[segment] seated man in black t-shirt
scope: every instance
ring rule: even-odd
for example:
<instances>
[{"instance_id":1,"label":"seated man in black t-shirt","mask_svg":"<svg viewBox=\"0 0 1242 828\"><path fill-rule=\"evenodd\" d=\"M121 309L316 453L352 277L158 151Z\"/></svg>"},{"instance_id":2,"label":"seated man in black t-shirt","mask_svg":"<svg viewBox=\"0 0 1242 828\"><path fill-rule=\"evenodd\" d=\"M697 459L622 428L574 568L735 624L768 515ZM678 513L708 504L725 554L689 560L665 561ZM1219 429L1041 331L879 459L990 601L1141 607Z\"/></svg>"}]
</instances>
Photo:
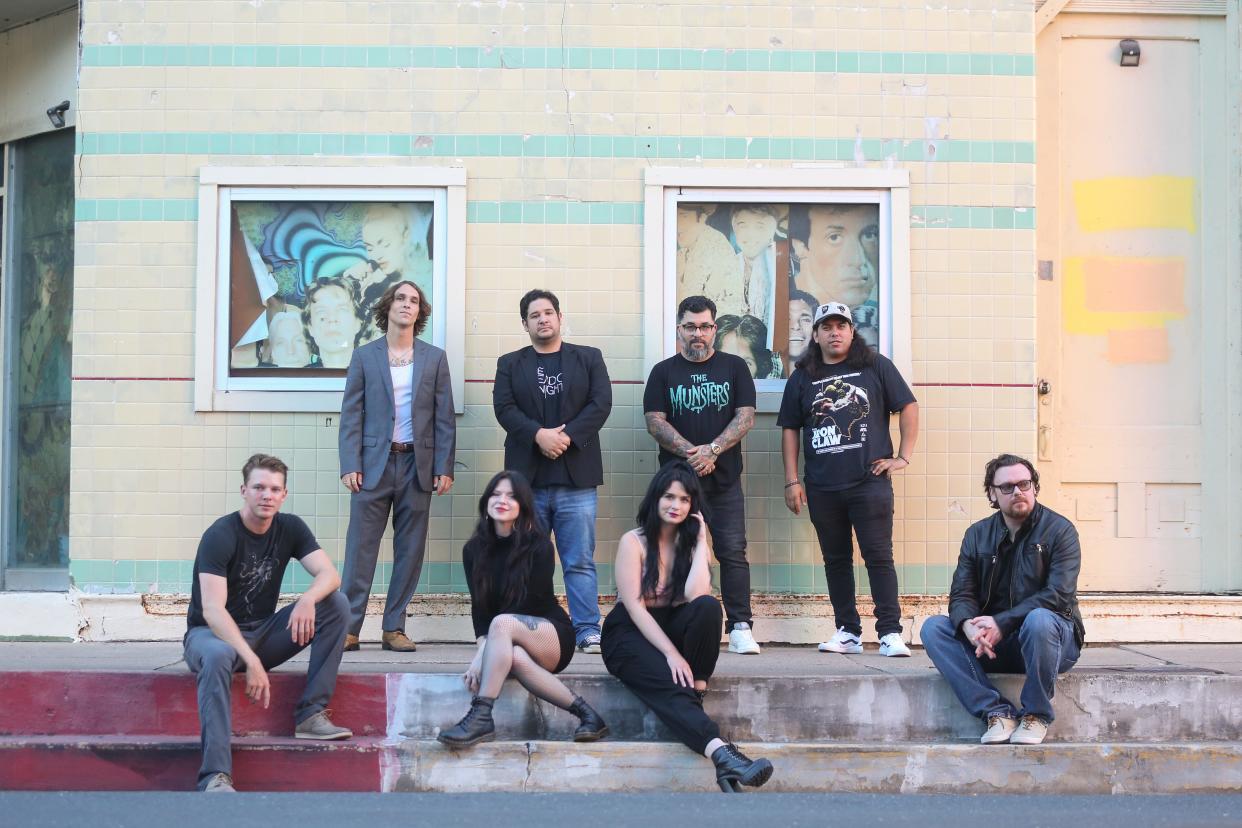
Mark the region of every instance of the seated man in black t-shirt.
<instances>
[{"instance_id":1,"label":"seated man in black t-shirt","mask_svg":"<svg viewBox=\"0 0 1242 828\"><path fill-rule=\"evenodd\" d=\"M299 517L278 513L286 497L287 466L276 457L256 453L243 466L242 509L216 520L203 534L196 557L187 632L184 638L185 660L196 676L203 756L198 781L199 791L233 791L230 739L231 727L230 685L233 673L245 670L247 698L267 708L270 702L269 671L311 645L307 685L294 711L296 738L328 740L349 739L353 732L333 724L324 711L334 689L346 630L348 603L339 588L339 574L307 525ZM276 612L281 582L290 558L296 558L315 580L297 601Z\"/></svg>"}]
</instances>

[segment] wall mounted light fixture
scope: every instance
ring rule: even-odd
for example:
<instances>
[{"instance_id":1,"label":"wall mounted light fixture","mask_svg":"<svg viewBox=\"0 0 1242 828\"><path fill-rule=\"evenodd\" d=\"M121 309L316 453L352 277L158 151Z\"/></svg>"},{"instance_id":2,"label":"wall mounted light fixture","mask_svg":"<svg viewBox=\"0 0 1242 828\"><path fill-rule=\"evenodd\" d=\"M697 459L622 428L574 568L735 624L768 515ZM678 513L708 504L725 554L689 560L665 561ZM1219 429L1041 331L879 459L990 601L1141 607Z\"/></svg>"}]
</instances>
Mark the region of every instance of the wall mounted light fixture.
<instances>
[{"instance_id":1,"label":"wall mounted light fixture","mask_svg":"<svg viewBox=\"0 0 1242 828\"><path fill-rule=\"evenodd\" d=\"M46 110L46 114L54 128L62 128L66 125L65 114L70 109L70 103L67 99L59 104Z\"/></svg>"},{"instance_id":2,"label":"wall mounted light fixture","mask_svg":"<svg viewBox=\"0 0 1242 828\"><path fill-rule=\"evenodd\" d=\"M1141 54L1140 46L1137 40L1131 39L1124 39L1120 41L1120 67L1135 67L1139 66Z\"/></svg>"}]
</instances>

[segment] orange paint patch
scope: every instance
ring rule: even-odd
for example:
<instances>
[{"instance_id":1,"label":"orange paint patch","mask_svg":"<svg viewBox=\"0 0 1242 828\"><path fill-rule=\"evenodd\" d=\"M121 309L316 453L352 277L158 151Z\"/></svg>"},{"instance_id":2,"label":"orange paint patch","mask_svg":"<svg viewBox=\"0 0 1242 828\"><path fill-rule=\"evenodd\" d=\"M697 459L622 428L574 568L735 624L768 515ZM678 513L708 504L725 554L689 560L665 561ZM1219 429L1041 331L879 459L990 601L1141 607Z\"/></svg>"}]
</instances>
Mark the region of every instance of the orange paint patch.
<instances>
[{"instance_id":1,"label":"orange paint patch","mask_svg":"<svg viewBox=\"0 0 1242 828\"><path fill-rule=\"evenodd\" d=\"M1184 296L1185 262L1177 258L1143 258L1092 257L1084 259L1085 309L1092 312L1163 313L1185 314Z\"/></svg>"},{"instance_id":2,"label":"orange paint patch","mask_svg":"<svg viewBox=\"0 0 1242 828\"><path fill-rule=\"evenodd\" d=\"M1107 335L1107 361L1112 364L1141 364L1164 363L1170 361L1169 342L1166 328L1149 330L1110 331Z\"/></svg>"}]
</instances>

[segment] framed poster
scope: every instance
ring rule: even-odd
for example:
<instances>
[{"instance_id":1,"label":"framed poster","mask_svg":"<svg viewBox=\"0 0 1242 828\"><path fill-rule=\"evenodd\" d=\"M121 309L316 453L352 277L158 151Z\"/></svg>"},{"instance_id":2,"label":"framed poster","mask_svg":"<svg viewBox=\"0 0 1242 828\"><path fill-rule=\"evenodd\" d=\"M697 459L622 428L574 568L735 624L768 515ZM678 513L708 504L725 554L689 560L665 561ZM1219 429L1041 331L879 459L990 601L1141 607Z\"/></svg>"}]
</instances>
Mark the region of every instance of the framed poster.
<instances>
[{"instance_id":1,"label":"framed poster","mask_svg":"<svg viewBox=\"0 0 1242 828\"><path fill-rule=\"evenodd\" d=\"M345 372L354 349L382 335L374 320L374 306L389 286L408 280L417 284L432 308L431 322L419 337L448 351L456 386L461 382L464 286L460 277L465 251L454 254L452 236L464 237L464 227L452 232L451 192L457 185L430 186L424 171L389 171L383 184L376 184L376 170L308 170L278 171L276 178L298 177L299 184L272 182L273 170L203 170L204 187L210 188L210 210L200 210L200 295L196 400L198 410L338 410ZM458 173L464 190L464 172L438 169L439 175ZM463 391L454 387L459 411ZM322 182L325 173L336 183Z\"/></svg>"},{"instance_id":2,"label":"framed poster","mask_svg":"<svg viewBox=\"0 0 1242 828\"><path fill-rule=\"evenodd\" d=\"M904 369L909 370L908 179L904 171L818 170L812 175L796 170L650 170L645 219L647 226L648 366L675 353L674 318L678 303L687 296L704 295L717 306L715 349L740 355L752 371L760 397L760 410L774 410L785 381L809 341L816 306L833 300L851 307L857 334Z\"/></svg>"}]
</instances>

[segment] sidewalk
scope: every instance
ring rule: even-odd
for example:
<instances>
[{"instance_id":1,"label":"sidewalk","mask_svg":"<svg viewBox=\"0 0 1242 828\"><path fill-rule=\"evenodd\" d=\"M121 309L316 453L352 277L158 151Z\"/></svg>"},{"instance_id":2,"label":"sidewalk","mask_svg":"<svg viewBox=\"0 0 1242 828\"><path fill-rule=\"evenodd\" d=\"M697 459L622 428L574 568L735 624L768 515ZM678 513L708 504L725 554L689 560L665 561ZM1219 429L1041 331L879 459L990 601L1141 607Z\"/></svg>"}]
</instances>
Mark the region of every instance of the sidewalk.
<instances>
[{"instance_id":1,"label":"sidewalk","mask_svg":"<svg viewBox=\"0 0 1242 828\"><path fill-rule=\"evenodd\" d=\"M157 671L163 673L187 673L180 644L168 642L47 643L41 642L0 642L0 671ZM934 669L922 649L915 649L911 658L883 658L871 647L863 655L820 654L814 646L767 646L759 656L741 656L722 651L715 677L788 677L894 675L926 674ZM1242 644L1138 644L1134 645L1087 646L1075 670L1114 673L1195 673L1242 676ZM470 645L421 643L417 653L402 654L381 650L378 643L364 643L361 651L344 655L341 673L462 673L476 650ZM564 674L587 676L607 674L600 656L577 653ZM303 672L310 653L305 651L275 672Z\"/></svg>"}]
</instances>

